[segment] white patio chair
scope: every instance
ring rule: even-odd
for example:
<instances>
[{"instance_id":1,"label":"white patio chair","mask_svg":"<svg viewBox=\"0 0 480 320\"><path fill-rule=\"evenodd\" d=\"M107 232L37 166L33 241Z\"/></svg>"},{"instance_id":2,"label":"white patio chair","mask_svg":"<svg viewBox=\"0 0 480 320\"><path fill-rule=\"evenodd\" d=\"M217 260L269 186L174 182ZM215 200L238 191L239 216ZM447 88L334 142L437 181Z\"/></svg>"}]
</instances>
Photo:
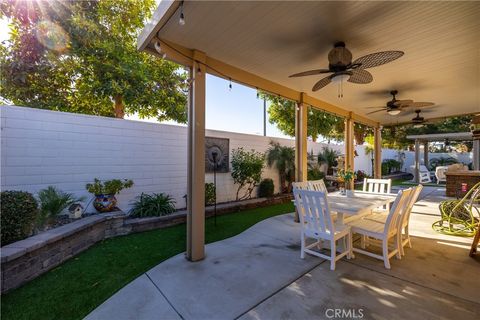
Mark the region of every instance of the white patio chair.
<instances>
[{"instance_id":1,"label":"white patio chair","mask_svg":"<svg viewBox=\"0 0 480 320\"><path fill-rule=\"evenodd\" d=\"M448 167L446 166L437 166L435 170L435 175L437 182L437 184L440 184L440 182L446 182L446 173L448 169Z\"/></svg>"},{"instance_id":2,"label":"white patio chair","mask_svg":"<svg viewBox=\"0 0 480 320\"><path fill-rule=\"evenodd\" d=\"M392 180L390 179L374 179L364 178L363 189L364 192L374 193L378 193L383 194L392 192L391 191L391 184Z\"/></svg>"},{"instance_id":3,"label":"white patio chair","mask_svg":"<svg viewBox=\"0 0 480 320\"><path fill-rule=\"evenodd\" d=\"M420 165L419 168L419 183L430 183L432 182L431 177L432 173L427 169L425 165ZM413 165L409 167L411 168L413 174L415 175L415 166Z\"/></svg>"},{"instance_id":4,"label":"white patio chair","mask_svg":"<svg viewBox=\"0 0 480 320\"><path fill-rule=\"evenodd\" d=\"M400 216L398 220L398 228L399 232L397 234L398 239L397 241L398 247L399 252L400 250L401 255L405 255L404 246L407 245L412 248L411 242L409 234L409 222L412 210L414 205L417 202L423 187L421 184L413 188L407 207L406 211ZM364 216L365 219L373 220L384 223L385 223L389 214L383 213ZM368 242L368 239L364 240Z\"/></svg>"},{"instance_id":5,"label":"white patio chair","mask_svg":"<svg viewBox=\"0 0 480 320\"><path fill-rule=\"evenodd\" d=\"M408 203L412 190L408 189L398 193L397 197L390 210L385 223L363 218L348 223L351 227L351 232L359 234L363 237L363 236L376 239L382 241L382 254L380 255L365 250L363 245L361 249L352 247L353 252L356 252L370 256L384 261L385 268L390 269L390 264L389 259L395 255L400 259L401 255L398 249L398 239L397 232L399 232L398 227L398 218L407 208ZM389 244L389 240L393 238L394 240L394 246L390 251Z\"/></svg>"},{"instance_id":6,"label":"white patio chair","mask_svg":"<svg viewBox=\"0 0 480 320\"><path fill-rule=\"evenodd\" d=\"M323 192L327 194L328 192L328 191L323 179L318 180L308 181L309 188L307 189L315 191L319 191Z\"/></svg>"},{"instance_id":7,"label":"white patio chair","mask_svg":"<svg viewBox=\"0 0 480 320\"><path fill-rule=\"evenodd\" d=\"M294 195L300 217L301 231L301 258L304 259L305 253L320 257L324 259L330 260L330 269L335 270L336 261L345 256L349 259L351 258L352 246L350 227L345 225L335 225L332 218L325 192L305 190L298 189L294 189ZM330 256L323 254L318 251L311 250L315 247L320 248L322 240L326 240L330 242ZM337 256L337 251L336 241L342 239L344 251ZM309 245L305 244L307 239L317 240Z\"/></svg>"},{"instance_id":8,"label":"white patio chair","mask_svg":"<svg viewBox=\"0 0 480 320\"><path fill-rule=\"evenodd\" d=\"M383 194L387 194L391 193L391 186L392 180L390 179L374 179L364 178L363 188L363 192L376 193ZM373 211L378 212L380 212L387 211L388 213L389 207L388 203L387 205L383 206L383 208L376 209Z\"/></svg>"}]
</instances>

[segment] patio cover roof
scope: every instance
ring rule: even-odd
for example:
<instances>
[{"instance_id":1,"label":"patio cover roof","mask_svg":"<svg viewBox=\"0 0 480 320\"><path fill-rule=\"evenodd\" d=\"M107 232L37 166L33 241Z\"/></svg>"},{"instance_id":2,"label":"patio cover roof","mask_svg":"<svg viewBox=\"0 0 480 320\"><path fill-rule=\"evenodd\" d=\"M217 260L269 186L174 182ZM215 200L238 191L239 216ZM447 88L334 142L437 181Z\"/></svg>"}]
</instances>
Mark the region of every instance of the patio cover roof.
<instances>
[{"instance_id":1,"label":"patio cover roof","mask_svg":"<svg viewBox=\"0 0 480 320\"><path fill-rule=\"evenodd\" d=\"M183 8L186 24L179 26L180 1L163 1L159 5L152 20L144 29L138 40L138 49L156 53L152 41L156 37L161 40L168 59L187 65L192 59L194 50L204 53L208 72L299 101L345 116L351 115L355 121L372 125L408 122L414 116L413 111L395 117L383 112L368 115L371 106L383 106L391 97L388 92L393 89L400 90L397 98L436 102L438 107L430 108L424 117L430 119L480 112L480 5L476 2L333 2L215 1L184 1ZM332 84L316 92L310 90L319 77L288 78L290 74L307 70L327 67L327 55L334 41L344 40L355 58L372 52L388 50L402 50L406 55L391 63L368 70L374 75L374 82L364 85L345 83L343 98L337 98L337 87Z\"/></svg>"},{"instance_id":2,"label":"patio cover roof","mask_svg":"<svg viewBox=\"0 0 480 320\"><path fill-rule=\"evenodd\" d=\"M433 134L413 135L409 135L408 134L407 139L414 140L426 141L430 142L437 141L444 141L447 139L453 141L468 141L473 140L473 136L471 132L461 132L459 133L449 133Z\"/></svg>"}]
</instances>

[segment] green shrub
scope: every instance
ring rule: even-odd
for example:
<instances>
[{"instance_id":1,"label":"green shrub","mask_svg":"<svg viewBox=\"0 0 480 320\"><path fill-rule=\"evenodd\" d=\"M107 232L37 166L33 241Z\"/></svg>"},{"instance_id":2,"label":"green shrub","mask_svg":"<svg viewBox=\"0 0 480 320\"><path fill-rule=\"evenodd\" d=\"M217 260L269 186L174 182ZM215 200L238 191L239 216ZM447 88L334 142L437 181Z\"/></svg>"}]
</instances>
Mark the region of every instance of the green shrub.
<instances>
[{"instance_id":1,"label":"green shrub","mask_svg":"<svg viewBox=\"0 0 480 320\"><path fill-rule=\"evenodd\" d=\"M135 200L131 203L132 207L129 211L130 216L135 217L163 216L175 212L175 200L168 195L161 193L155 193L151 195L143 193L141 195L136 197Z\"/></svg>"},{"instance_id":2,"label":"green shrub","mask_svg":"<svg viewBox=\"0 0 480 320\"><path fill-rule=\"evenodd\" d=\"M125 179L123 181L118 179L114 179L103 182L95 177L94 183L90 183L86 185L87 191L95 195L114 195L118 194L121 190L132 187L134 181Z\"/></svg>"},{"instance_id":3,"label":"green shrub","mask_svg":"<svg viewBox=\"0 0 480 320\"><path fill-rule=\"evenodd\" d=\"M325 173L317 167L313 167L313 168L307 170L307 180L310 181L316 180L320 180L325 178Z\"/></svg>"},{"instance_id":4,"label":"green shrub","mask_svg":"<svg viewBox=\"0 0 480 320\"><path fill-rule=\"evenodd\" d=\"M401 162L394 159L384 159L382 162L382 175L387 175L393 172L397 172L401 170L402 163Z\"/></svg>"},{"instance_id":5,"label":"green shrub","mask_svg":"<svg viewBox=\"0 0 480 320\"><path fill-rule=\"evenodd\" d=\"M258 197L272 197L274 193L274 183L272 179L266 178L261 181L258 188Z\"/></svg>"},{"instance_id":6,"label":"green shrub","mask_svg":"<svg viewBox=\"0 0 480 320\"><path fill-rule=\"evenodd\" d=\"M213 205L216 201L216 189L214 184L212 183L205 183L205 205Z\"/></svg>"},{"instance_id":7,"label":"green shrub","mask_svg":"<svg viewBox=\"0 0 480 320\"><path fill-rule=\"evenodd\" d=\"M446 166L457 163L459 162L454 158L452 157L441 157L439 158L434 158L430 159L429 164L431 169L434 170L435 170L437 166Z\"/></svg>"},{"instance_id":8,"label":"green shrub","mask_svg":"<svg viewBox=\"0 0 480 320\"><path fill-rule=\"evenodd\" d=\"M247 151L240 147L232 150L231 164L232 168L231 174L234 181L238 186L236 194L236 200L249 199L255 187L261 180L261 176L264 166L265 158L264 154L257 152L254 150ZM246 189L242 197L240 195L240 191L244 188Z\"/></svg>"},{"instance_id":9,"label":"green shrub","mask_svg":"<svg viewBox=\"0 0 480 320\"><path fill-rule=\"evenodd\" d=\"M43 189L38 192L38 197L40 204L40 209L39 214L37 217L37 227L43 227L50 220L61 214L63 210L72 204L79 202L84 200L84 198L76 198L73 194L64 192L52 186L50 186L44 189Z\"/></svg>"},{"instance_id":10,"label":"green shrub","mask_svg":"<svg viewBox=\"0 0 480 320\"><path fill-rule=\"evenodd\" d=\"M33 196L29 192L15 191L5 191L0 193L1 209L0 221L1 225L1 246L26 238L26 237L31 236L38 213L38 207L37 202Z\"/></svg>"}]
</instances>

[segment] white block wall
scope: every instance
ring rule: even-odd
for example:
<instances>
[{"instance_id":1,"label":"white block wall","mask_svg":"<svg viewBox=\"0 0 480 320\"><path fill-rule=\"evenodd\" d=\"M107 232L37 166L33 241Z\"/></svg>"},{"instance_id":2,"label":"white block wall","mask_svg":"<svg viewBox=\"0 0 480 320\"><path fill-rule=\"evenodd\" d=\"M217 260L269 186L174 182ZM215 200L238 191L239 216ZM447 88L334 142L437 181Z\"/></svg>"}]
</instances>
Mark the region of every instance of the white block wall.
<instances>
[{"instance_id":1,"label":"white block wall","mask_svg":"<svg viewBox=\"0 0 480 320\"><path fill-rule=\"evenodd\" d=\"M187 161L187 132L186 127L51 111L21 107L0 106L1 130L1 165L0 186L2 190L22 190L34 193L50 185L54 185L64 191L73 193L79 196L90 196L85 189L85 184L93 181L95 177L102 179L132 179L135 184L133 188L122 191L118 197L120 208L127 210L131 200L142 192L151 193L166 193L174 197L179 208L185 207L185 200L187 177L186 171ZM294 146L294 140L211 130L207 130L206 136L230 138L230 150L240 147L264 152L272 139L284 145ZM217 197L220 202L234 200L236 188L229 173L217 174ZM359 156L355 158L355 169L371 173L371 158L365 155L364 146L356 146ZM274 169L265 168L263 177L274 179L276 191L280 188L278 174ZM316 154L326 145L309 141L308 150ZM384 150L383 158L394 158L396 151ZM333 144L329 146L343 152L343 145ZM213 174L207 174L206 181L213 182Z\"/></svg>"}]
</instances>

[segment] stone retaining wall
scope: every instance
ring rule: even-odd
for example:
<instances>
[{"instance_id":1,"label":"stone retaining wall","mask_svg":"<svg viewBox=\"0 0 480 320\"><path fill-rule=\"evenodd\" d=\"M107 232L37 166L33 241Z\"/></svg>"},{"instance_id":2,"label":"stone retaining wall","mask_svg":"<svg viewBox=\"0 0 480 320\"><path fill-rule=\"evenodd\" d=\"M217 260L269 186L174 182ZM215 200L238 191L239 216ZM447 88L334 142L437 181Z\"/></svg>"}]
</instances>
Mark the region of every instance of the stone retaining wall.
<instances>
[{"instance_id":1,"label":"stone retaining wall","mask_svg":"<svg viewBox=\"0 0 480 320\"><path fill-rule=\"evenodd\" d=\"M186 211L180 211L169 216L132 219L122 212L90 216L74 222L45 232L37 235L5 246L1 248L1 292L3 293L15 288L37 277L90 247L97 242L107 238L139 232L163 228L184 223L186 219ZM229 203L217 205L217 215L287 202L291 200L291 195L281 196L281 197L246 200L239 203ZM207 207L206 216L213 216L213 207Z\"/></svg>"}]
</instances>

